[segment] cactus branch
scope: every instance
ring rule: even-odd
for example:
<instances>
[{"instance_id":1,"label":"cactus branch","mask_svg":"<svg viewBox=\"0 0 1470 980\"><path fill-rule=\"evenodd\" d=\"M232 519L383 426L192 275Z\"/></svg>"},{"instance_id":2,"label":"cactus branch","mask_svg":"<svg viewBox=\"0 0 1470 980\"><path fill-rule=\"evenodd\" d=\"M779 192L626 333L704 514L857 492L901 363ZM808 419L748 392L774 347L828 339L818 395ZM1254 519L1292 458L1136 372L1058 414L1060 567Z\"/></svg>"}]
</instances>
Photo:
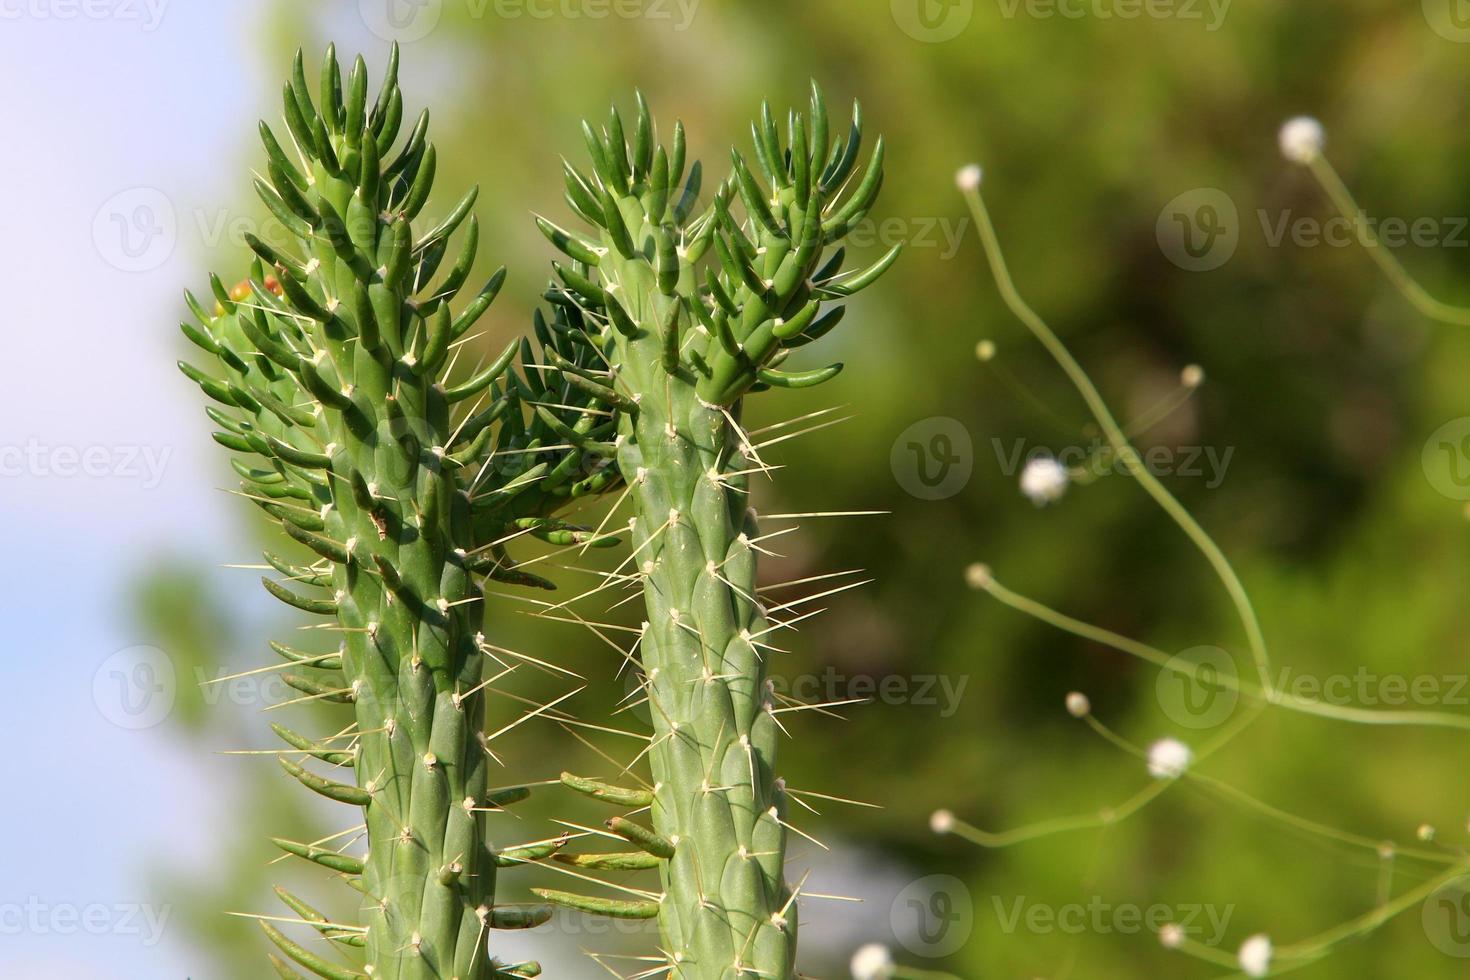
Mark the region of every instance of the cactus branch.
<instances>
[{"instance_id":1,"label":"cactus branch","mask_svg":"<svg viewBox=\"0 0 1470 980\"><path fill-rule=\"evenodd\" d=\"M284 113L295 155L262 123L268 174L255 188L290 235L282 248L251 238L257 258L246 282L230 291L213 278L214 315L189 296L197 322L183 326L187 337L218 363L216 373L180 365L215 403L216 442L252 459L234 462L244 492L309 553L307 566L266 556L286 580L265 579L267 591L299 610L332 618L342 645L325 659L276 647L294 666L286 682L309 698L351 705L351 743L326 745L278 726L294 756L279 759L285 773L326 798L362 809L368 847L362 858L280 840L282 850L349 879L362 895L362 926L316 930L347 941L306 949L264 920L261 928L287 959L317 976L412 980L535 974L534 964L500 968L487 956L487 928L524 928L545 920L542 911L497 906L494 896L499 859L486 838L491 815L527 792L495 793L487 787L487 745L483 640L484 578L536 587L549 584L519 569L500 542L523 527L553 541L578 542L581 531L550 519L560 506L617 484L620 476L592 448L613 426L586 392L544 369L543 359L586 372L599 367L576 311L557 310L551 323L538 319L536 343L523 339L467 380L453 382L455 344L492 302L505 276L498 272L455 316L449 309L474 260L478 236L471 189L432 230L416 237L415 222L428 203L436 163L424 113L391 163L383 162L394 145L402 112L395 47L378 101L366 108L366 64L358 57L345 83L330 47L314 104L299 52L284 92ZM455 267L433 283L449 238L465 227ZM350 782L319 775L309 766L318 761L353 774ZM577 434L576 444L549 450L565 431ZM281 960L272 960L281 976L297 975Z\"/></svg>"},{"instance_id":2,"label":"cactus branch","mask_svg":"<svg viewBox=\"0 0 1470 980\"><path fill-rule=\"evenodd\" d=\"M592 176L567 166L567 199L595 231L596 239L579 237L543 220L540 229L572 262L554 268L567 302L590 311L610 370L598 383L619 396L616 461L634 501L633 543L646 609L639 647L640 680L653 710L654 732L649 751L655 792L627 790L568 775L562 781L578 792L621 807L648 807L653 826L616 816L606 826L658 862L665 894L657 901L603 910L597 901L547 892L546 900L614 915L657 915L671 975L696 978L792 977L797 933L796 896L784 879L788 795L775 770L778 725L761 637L777 627L757 597L758 524L749 500L750 474L769 471L740 422L745 395L773 386L808 387L833 377L841 365L804 373L775 370L788 352L831 328L838 316L822 309L869 285L891 265L897 250L850 277L838 274L844 254L823 258L870 209L882 183L882 140L850 193L863 133L858 110L849 137L828 150L826 103L813 85L809 117L794 113L783 145L767 105L754 129L757 173L738 150L732 152L732 177L717 186L708 208L694 215L702 170L694 164L677 205L673 204L684 156L682 127L676 127L672 151L652 145L653 121L640 96L634 146L629 147L616 109L602 129L584 123ZM562 857L585 868L646 866L637 853ZM737 196L746 212L742 221L730 209Z\"/></svg>"}]
</instances>

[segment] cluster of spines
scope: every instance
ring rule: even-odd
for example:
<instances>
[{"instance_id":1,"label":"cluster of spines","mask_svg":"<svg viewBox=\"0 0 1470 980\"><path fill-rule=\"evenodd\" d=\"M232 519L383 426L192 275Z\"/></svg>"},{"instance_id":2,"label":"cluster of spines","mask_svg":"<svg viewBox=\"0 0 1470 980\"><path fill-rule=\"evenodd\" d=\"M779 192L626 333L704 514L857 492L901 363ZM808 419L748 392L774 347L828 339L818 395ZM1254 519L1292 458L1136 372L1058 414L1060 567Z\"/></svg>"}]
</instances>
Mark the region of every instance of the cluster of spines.
<instances>
[{"instance_id":1,"label":"cluster of spines","mask_svg":"<svg viewBox=\"0 0 1470 980\"><path fill-rule=\"evenodd\" d=\"M573 261L570 267L554 264L555 273L579 306L591 304L620 335L638 337L653 324L662 343L661 364L672 373L681 366L693 379L703 401L727 406L751 389L810 386L834 377L841 365L795 374L776 369L790 351L822 337L840 322L845 308L839 304L823 312L823 302L844 299L871 284L890 267L902 247L896 245L866 269L844 274L845 248L825 254L867 216L882 186L884 151L880 137L864 170L857 172L863 138L861 109L856 104L848 137L828 141L829 116L820 90L813 83L809 117L790 111L784 145L768 103L752 130L761 182L738 149L732 149L732 175L717 187L710 205L694 217L702 185L701 165L695 161L677 201L672 196L684 174L685 138L682 123L675 126L671 152L657 143L650 111L640 94L632 144L615 107L602 130L584 122L583 134L592 163L591 177L566 163L566 200L574 211L595 228L598 240L589 240L538 217L541 231ZM745 204L746 221L737 220L730 208L736 196ZM706 338L692 343L686 332L692 328ZM712 248L718 262L699 265ZM609 286L618 301L608 303Z\"/></svg>"},{"instance_id":2,"label":"cluster of spines","mask_svg":"<svg viewBox=\"0 0 1470 980\"><path fill-rule=\"evenodd\" d=\"M364 895L365 926L335 924L288 892L280 897L301 920L363 962L361 968L325 960L262 920L267 935L294 964L324 978L534 976L535 964L498 968L485 953L486 928L532 926L550 915L545 906L509 907L494 903L495 867L525 863L526 854L505 861L485 843L485 815L524 796L524 790L496 794L485 785L481 576L523 585L549 584L514 566L504 542L526 533L560 544L588 542L590 534L551 516L565 501L615 485L620 476L593 447L610 424L567 373L589 367L598 356L572 310L536 324L539 349L523 339L460 384L449 383L458 345L493 300L505 276L500 271L455 315L449 307L469 277L479 242L472 190L433 228L416 238L412 224L428 202L436 166L424 113L389 164L403 115L395 48L379 98L367 108L365 63L359 57L344 83L333 49L327 49L317 105L312 102L299 52L282 100L295 158L262 122L268 177L256 189L287 234L288 248L249 238L257 257L247 282L231 291L213 277L214 313L188 295L197 323L182 325L187 338L218 361L218 374L180 365L214 402L215 440L251 460L231 460L249 496L315 557L304 565L268 552L266 562L286 580L264 579L268 591L296 609L334 618L342 646L323 657L272 644L291 667L286 681L307 699L351 703L356 719L343 735L318 741L276 725L290 749L280 764L313 792L364 810L369 851L364 859L317 846L278 841L288 852L345 877ZM306 768L309 760L356 771L355 782L338 782ZM465 232L454 265L436 285L430 285L461 226ZM284 960L272 958L280 976L297 976Z\"/></svg>"}]
</instances>

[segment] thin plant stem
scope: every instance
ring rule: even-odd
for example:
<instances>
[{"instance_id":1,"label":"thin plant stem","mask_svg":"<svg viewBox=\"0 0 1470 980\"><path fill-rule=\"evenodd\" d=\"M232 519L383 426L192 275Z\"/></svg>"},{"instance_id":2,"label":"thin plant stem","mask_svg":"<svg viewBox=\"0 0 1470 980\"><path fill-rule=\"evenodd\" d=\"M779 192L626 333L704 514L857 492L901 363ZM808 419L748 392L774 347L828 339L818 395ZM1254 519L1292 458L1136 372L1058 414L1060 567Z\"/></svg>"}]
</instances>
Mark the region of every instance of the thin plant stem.
<instances>
[{"instance_id":1,"label":"thin plant stem","mask_svg":"<svg viewBox=\"0 0 1470 980\"><path fill-rule=\"evenodd\" d=\"M1011 279L986 207L977 187L965 187L963 192L979 231L997 286L1006 305L1047 350L1078 391L1126 469L1204 555L1227 591L1242 623L1263 690L1272 690L1270 665L1265 638L1252 603L1241 581L1221 549L1195 519L1141 463L1137 453L1086 372L1047 324L1022 298Z\"/></svg>"},{"instance_id":2,"label":"thin plant stem","mask_svg":"<svg viewBox=\"0 0 1470 980\"><path fill-rule=\"evenodd\" d=\"M1359 241L1392 284L1411 305L1428 318L1451 325L1470 326L1470 309L1449 304L1434 298L1412 277L1389 249L1383 245L1367 221L1351 193L1324 154L1317 153L1307 167L1342 216L1353 224Z\"/></svg>"},{"instance_id":3,"label":"thin plant stem","mask_svg":"<svg viewBox=\"0 0 1470 980\"><path fill-rule=\"evenodd\" d=\"M1370 850L1378 855L1388 846L1395 854L1440 865L1459 865L1464 861L1439 852L1412 848L1400 848L1395 844L1344 831L1277 808L1246 793L1225 782L1203 774L1193 764L1184 770L1182 776L1231 801L1303 832L1317 835L1334 842ZM1090 713L1082 718L1094 732L1124 752L1139 758L1147 758L1147 753L1119 735Z\"/></svg>"},{"instance_id":4,"label":"thin plant stem","mask_svg":"<svg viewBox=\"0 0 1470 980\"><path fill-rule=\"evenodd\" d=\"M1421 711L1374 710L1348 705L1340 705L1290 694L1275 687L1268 693L1248 680L1222 673L1211 680L1224 688L1255 700L1275 705L1303 714L1366 725L1447 728L1470 731L1470 717L1447 712ZM1200 681L1199 665L1190 663L1147 644L1066 615L1038 601L1014 592L989 575L978 586L1001 603L1071 635L1115 649L1166 670Z\"/></svg>"}]
</instances>

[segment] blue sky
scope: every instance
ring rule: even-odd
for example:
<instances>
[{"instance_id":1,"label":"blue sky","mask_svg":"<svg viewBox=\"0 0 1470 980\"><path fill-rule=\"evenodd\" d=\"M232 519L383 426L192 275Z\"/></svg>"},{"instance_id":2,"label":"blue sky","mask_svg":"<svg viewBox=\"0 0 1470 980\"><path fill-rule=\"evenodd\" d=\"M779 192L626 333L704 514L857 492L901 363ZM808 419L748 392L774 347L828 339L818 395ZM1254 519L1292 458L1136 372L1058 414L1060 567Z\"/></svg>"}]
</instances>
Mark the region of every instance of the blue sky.
<instances>
[{"instance_id":1,"label":"blue sky","mask_svg":"<svg viewBox=\"0 0 1470 980\"><path fill-rule=\"evenodd\" d=\"M136 634L125 609L126 583L167 541L208 542L207 557L229 553L234 526L205 452L198 413L173 366L180 284L200 281L209 209L235 175L219 167L252 131L242 123L260 64L244 4L9 0L0 7L0 84L5 92L6 152L0 156L0 182L8 191L0 257L7 312L0 321L6 352L0 410L0 510L7 514L7 560L0 564L4 678L12 731L22 736L0 760L8 804L0 813L0 976L23 978L155 978L189 976L189 951L148 888L146 867L160 853L185 864L208 855L213 796L202 765L160 729L135 730L113 723L106 696L93 693L100 666L119 652L149 641Z\"/></svg>"}]
</instances>

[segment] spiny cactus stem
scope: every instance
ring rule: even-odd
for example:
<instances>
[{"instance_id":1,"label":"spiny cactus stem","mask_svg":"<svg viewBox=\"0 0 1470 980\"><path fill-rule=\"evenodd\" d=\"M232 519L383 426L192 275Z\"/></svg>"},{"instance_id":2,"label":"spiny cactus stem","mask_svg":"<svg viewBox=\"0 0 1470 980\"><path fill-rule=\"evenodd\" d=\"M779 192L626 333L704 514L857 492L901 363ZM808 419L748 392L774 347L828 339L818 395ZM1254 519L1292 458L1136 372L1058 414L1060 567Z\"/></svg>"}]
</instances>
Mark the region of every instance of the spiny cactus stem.
<instances>
[{"instance_id":1,"label":"spiny cactus stem","mask_svg":"<svg viewBox=\"0 0 1470 980\"><path fill-rule=\"evenodd\" d=\"M357 58L345 88L332 48L324 61L319 104L313 102L299 52L283 96L287 124L303 161L288 159L267 124L260 128L269 163L257 192L295 238L300 259L251 237L258 258L245 285L230 291L214 276L215 315L187 296L199 323L185 326L185 336L218 361L222 377L181 366L219 407L208 410L222 446L260 458L260 465L234 463L251 498L317 557L308 567L266 556L291 585L264 579L269 592L303 612L333 617L343 640L339 652L319 657L276 647L294 668L285 678L304 698L351 704L355 722L350 752L340 752L283 728L277 732L295 751L280 758L285 771L315 793L363 809L368 851L362 859L284 841L282 849L337 873L361 876L363 969L377 980L479 980L498 972L486 952L486 929L537 918L495 913L496 861L486 841L487 819L526 793L487 793L483 656L484 593L476 576L538 587L549 584L518 569L499 543L516 521L530 520L529 534L576 541L581 532L548 516L567 501L616 485L616 473L593 451L613 425L579 388L540 376L536 347L521 339L469 381L449 384L450 347L483 314L505 280L502 270L454 317L448 305L473 265L477 240L473 188L427 233L415 239L413 224L428 198L436 164L424 114L390 164L381 162L395 142L402 113L395 47L382 93L368 112L364 62ZM576 343L580 314L558 310L553 324L537 319L536 341L545 356L582 372L594 368L595 351ZM320 977L362 976L356 969L340 968L269 927L266 934L289 959ZM469 221L454 269L434 284L444 242ZM325 778L307 766L352 764L355 784ZM475 395L490 400L490 408L454 422L455 405ZM574 432L588 448L548 449L561 431ZM526 461L511 472L490 465L498 455ZM522 403L554 407L525 419ZM533 974L533 963L499 972ZM525 379L511 368L519 352Z\"/></svg>"},{"instance_id":2,"label":"spiny cactus stem","mask_svg":"<svg viewBox=\"0 0 1470 980\"><path fill-rule=\"evenodd\" d=\"M537 227L574 261L553 266L567 303L600 314L608 386L619 398L618 437L611 447L634 504L632 536L647 612L638 647L654 730L648 753L655 787L651 797L652 830L624 817L608 821L609 828L661 862L664 895L656 910L670 975L708 980L757 976L788 980L794 972L797 896L784 881L786 793L774 770L778 726L758 638L773 629L756 597L757 521L749 502L749 474L769 470L740 426L742 397L770 386L802 387L831 378L841 365L795 375L775 370L791 349L816 339L840 320L840 309L819 316L822 304L865 288L892 263L896 250L865 271L838 279L842 250L823 264L823 252L870 209L882 179L883 141L849 195L841 192L857 163L862 130L857 114L850 137L829 148L825 102L813 86L810 120L792 113L789 146L782 146L768 106L756 128L756 157L767 188L734 152L732 178L718 186L709 209L694 217L702 170L695 163L676 204L670 191L683 179L683 127L675 127L673 152L653 146L651 118L641 96L632 147L615 109L602 131L583 125L594 176L566 167L567 197L578 214L599 229L599 241L584 240L544 220ZM563 777L569 788L623 806L642 797ZM588 867L625 865L619 856L590 855ZM588 899L553 894L548 899L584 909ZM747 219L738 223L728 208L738 193Z\"/></svg>"}]
</instances>

